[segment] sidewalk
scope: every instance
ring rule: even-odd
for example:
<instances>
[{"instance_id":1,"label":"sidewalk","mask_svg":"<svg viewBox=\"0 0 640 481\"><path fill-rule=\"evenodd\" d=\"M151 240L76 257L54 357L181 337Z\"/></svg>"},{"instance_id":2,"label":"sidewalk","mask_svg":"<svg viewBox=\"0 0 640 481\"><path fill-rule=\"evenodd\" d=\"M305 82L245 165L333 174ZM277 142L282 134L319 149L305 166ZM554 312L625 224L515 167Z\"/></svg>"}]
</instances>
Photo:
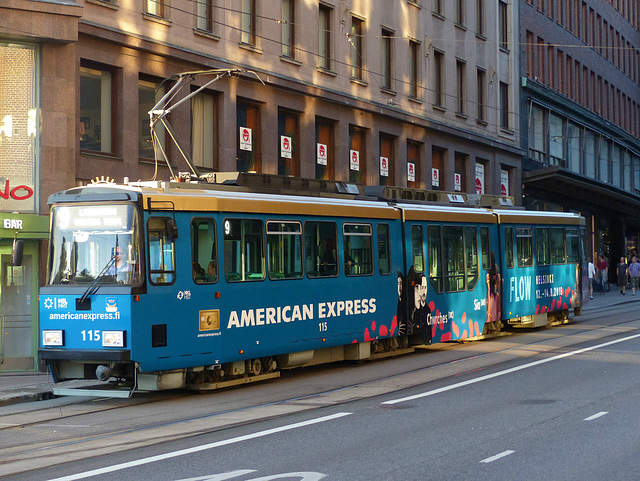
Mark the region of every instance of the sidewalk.
<instances>
[{"instance_id":1,"label":"sidewalk","mask_svg":"<svg viewBox=\"0 0 640 481\"><path fill-rule=\"evenodd\" d=\"M53 383L48 373L40 372L7 372L5 373L0 373L0 407L8 405L54 398L53 397ZM621 294L613 284L611 291L604 294L594 293L594 300L588 300L586 304L583 308L583 313L587 313L592 310L600 309L633 302L640 302L640 291L636 296L632 296L630 288L625 296Z\"/></svg>"}]
</instances>

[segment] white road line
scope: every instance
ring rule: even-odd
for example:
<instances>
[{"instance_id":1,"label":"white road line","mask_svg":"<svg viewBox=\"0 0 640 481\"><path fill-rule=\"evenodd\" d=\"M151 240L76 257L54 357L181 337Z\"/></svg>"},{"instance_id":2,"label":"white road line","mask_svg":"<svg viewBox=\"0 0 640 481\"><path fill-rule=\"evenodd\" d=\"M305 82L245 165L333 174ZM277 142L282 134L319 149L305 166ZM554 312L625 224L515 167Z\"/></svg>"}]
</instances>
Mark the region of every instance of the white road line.
<instances>
[{"instance_id":1,"label":"white road line","mask_svg":"<svg viewBox=\"0 0 640 481\"><path fill-rule=\"evenodd\" d=\"M512 368L447 386L433 390L397 399L386 401L381 404L385 405L391 405L430 396L452 390L516 372L543 364L579 354L602 348L619 343L634 339L639 338L640 334L634 335L590 347L577 350L555 356L549 358L536 361Z\"/></svg>"},{"instance_id":2,"label":"white road line","mask_svg":"<svg viewBox=\"0 0 640 481\"><path fill-rule=\"evenodd\" d=\"M609 413L604 411L602 412L600 412L593 415L584 419L584 421L591 421L601 417Z\"/></svg>"},{"instance_id":3,"label":"white road line","mask_svg":"<svg viewBox=\"0 0 640 481\"><path fill-rule=\"evenodd\" d=\"M194 453L215 448L245 441L312 425L344 417L353 414L344 412L335 414L275 428L216 442L176 451L119 464L85 472L53 479L48 481L70 481L88 478L129 468L139 466Z\"/></svg>"},{"instance_id":4,"label":"white road line","mask_svg":"<svg viewBox=\"0 0 640 481\"><path fill-rule=\"evenodd\" d=\"M507 450L503 452L493 456L480 461L480 463L490 463L514 453L515 451L511 450Z\"/></svg>"}]
</instances>

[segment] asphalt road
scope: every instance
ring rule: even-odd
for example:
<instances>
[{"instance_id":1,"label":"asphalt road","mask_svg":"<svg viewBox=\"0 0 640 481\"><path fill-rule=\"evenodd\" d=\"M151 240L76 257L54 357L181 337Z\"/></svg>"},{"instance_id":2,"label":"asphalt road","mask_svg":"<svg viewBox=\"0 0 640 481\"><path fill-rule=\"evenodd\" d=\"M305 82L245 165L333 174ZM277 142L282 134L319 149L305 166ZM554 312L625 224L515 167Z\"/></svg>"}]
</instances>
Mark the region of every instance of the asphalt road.
<instances>
[{"instance_id":1,"label":"asphalt road","mask_svg":"<svg viewBox=\"0 0 640 481\"><path fill-rule=\"evenodd\" d=\"M640 324L633 306L620 306L579 318L574 324L469 344L443 346L396 359L358 365L341 365L328 369L304 370L280 380L246 388L202 395L179 393L128 400L42 401L39 411L16 411L11 417L1 416L0 421L24 422L33 418L32 424L0 434L0 473L23 458L21 473L7 476L6 480L84 479L99 480L219 480L256 481L279 480L459 480L463 479L640 480L640 433L638 429L640 387ZM56 409L67 417L53 417Z\"/></svg>"}]
</instances>

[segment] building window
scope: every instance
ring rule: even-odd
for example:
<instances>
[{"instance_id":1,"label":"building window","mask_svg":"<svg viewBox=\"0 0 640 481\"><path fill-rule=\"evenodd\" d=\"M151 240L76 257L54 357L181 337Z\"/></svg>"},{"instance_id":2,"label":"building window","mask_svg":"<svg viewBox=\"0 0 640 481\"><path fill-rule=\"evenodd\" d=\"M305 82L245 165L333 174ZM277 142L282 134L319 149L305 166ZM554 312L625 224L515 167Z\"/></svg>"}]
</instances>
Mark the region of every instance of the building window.
<instances>
[{"instance_id":1,"label":"building window","mask_svg":"<svg viewBox=\"0 0 640 481\"><path fill-rule=\"evenodd\" d=\"M421 186L422 178L421 180L420 156L422 148L422 144L418 142L407 140L407 186L410 188L420 188Z\"/></svg>"},{"instance_id":2,"label":"building window","mask_svg":"<svg viewBox=\"0 0 640 481\"><path fill-rule=\"evenodd\" d=\"M316 159L315 178L322 180L329 180L334 178L334 167L335 163L334 156L334 122L327 120L316 118Z\"/></svg>"},{"instance_id":3,"label":"building window","mask_svg":"<svg viewBox=\"0 0 640 481\"><path fill-rule=\"evenodd\" d=\"M258 104L244 101L238 101L236 110L237 130L238 136L237 153L236 157L237 161L236 169L240 172L259 172L261 167L260 130L260 109Z\"/></svg>"},{"instance_id":4,"label":"building window","mask_svg":"<svg viewBox=\"0 0 640 481\"><path fill-rule=\"evenodd\" d=\"M419 53L420 45L417 41L409 40L409 61L410 65L409 78L409 96L415 99L419 98L420 63L419 62L420 57Z\"/></svg>"},{"instance_id":5,"label":"building window","mask_svg":"<svg viewBox=\"0 0 640 481\"><path fill-rule=\"evenodd\" d=\"M282 15L281 22L282 44L282 55L286 57L293 58L295 57L294 47L295 41L295 0L282 0Z\"/></svg>"},{"instance_id":6,"label":"building window","mask_svg":"<svg viewBox=\"0 0 640 481\"><path fill-rule=\"evenodd\" d=\"M443 0L433 0L433 13L437 15L443 15Z\"/></svg>"},{"instance_id":7,"label":"building window","mask_svg":"<svg viewBox=\"0 0 640 481\"><path fill-rule=\"evenodd\" d=\"M112 138L112 122L114 117L113 113L114 81L112 72L104 69L80 66L80 149L85 150L113 154L114 150Z\"/></svg>"},{"instance_id":8,"label":"building window","mask_svg":"<svg viewBox=\"0 0 640 481\"><path fill-rule=\"evenodd\" d=\"M351 32L350 31L349 41L351 45L350 55L351 77L358 80L363 80L363 21L355 17L352 17Z\"/></svg>"},{"instance_id":9,"label":"building window","mask_svg":"<svg viewBox=\"0 0 640 481\"><path fill-rule=\"evenodd\" d=\"M431 183L431 188L434 190L447 190L444 182L446 178L445 165L445 157L447 154L447 150L434 146L432 149L432 160Z\"/></svg>"},{"instance_id":10,"label":"building window","mask_svg":"<svg viewBox=\"0 0 640 481\"><path fill-rule=\"evenodd\" d=\"M196 0L196 29L211 33L214 31L214 21L213 0Z\"/></svg>"},{"instance_id":11,"label":"building window","mask_svg":"<svg viewBox=\"0 0 640 481\"><path fill-rule=\"evenodd\" d=\"M486 73L483 69L478 69L477 72L477 120L480 122L486 122Z\"/></svg>"},{"instance_id":12,"label":"building window","mask_svg":"<svg viewBox=\"0 0 640 481\"><path fill-rule=\"evenodd\" d=\"M241 0L241 43L249 45L255 46L256 34L256 5L255 0Z\"/></svg>"},{"instance_id":13,"label":"building window","mask_svg":"<svg viewBox=\"0 0 640 481\"><path fill-rule=\"evenodd\" d=\"M456 60L456 98L457 106L456 104L457 113L462 114L466 114L466 82L465 78L466 72L466 63L460 60Z\"/></svg>"},{"instance_id":14,"label":"building window","mask_svg":"<svg viewBox=\"0 0 640 481\"><path fill-rule=\"evenodd\" d=\"M477 24L476 23L477 34L484 37L485 35L485 4L484 0L476 0L477 18L476 20Z\"/></svg>"},{"instance_id":15,"label":"building window","mask_svg":"<svg viewBox=\"0 0 640 481\"><path fill-rule=\"evenodd\" d=\"M434 97L434 105L441 108L445 108L445 81L444 58L444 53L438 51L434 51Z\"/></svg>"},{"instance_id":16,"label":"building window","mask_svg":"<svg viewBox=\"0 0 640 481\"><path fill-rule=\"evenodd\" d=\"M467 192L467 167L469 163L469 156L466 154L458 152L455 152L454 157L454 190L456 191Z\"/></svg>"},{"instance_id":17,"label":"building window","mask_svg":"<svg viewBox=\"0 0 640 481\"><path fill-rule=\"evenodd\" d=\"M191 137L192 159L194 164L198 167L203 167L209 169L213 169L217 167L217 154L216 145L218 144L217 137L217 104L215 95L207 93L200 93L191 98Z\"/></svg>"},{"instance_id":18,"label":"building window","mask_svg":"<svg viewBox=\"0 0 640 481\"><path fill-rule=\"evenodd\" d=\"M461 26L465 26L465 8L466 0L456 0L456 23Z\"/></svg>"},{"instance_id":19,"label":"building window","mask_svg":"<svg viewBox=\"0 0 640 481\"><path fill-rule=\"evenodd\" d=\"M510 130L510 123L509 119L510 115L509 108L509 84L500 81L500 127L503 129Z\"/></svg>"},{"instance_id":20,"label":"building window","mask_svg":"<svg viewBox=\"0 0 640 481\"><path fill-rule=\"evenodd\" d=\"M318 31L319 41L319 67L329 70L331 69L331 58L332 54L331 49L331 14L332 10L329 6L321 5L319 7Z\"/></svg>"},{"instance_id":21,"label":"building window","mask_svg":"<svg viewBox=\"0 0 640 481\"><path fill-rule=\"evenodd\" d=\"M146 13L152 15L159 17L165 17L165 0L146 0Z\"/></svg>"},{"instance_id":22,"label":"building window","mask_svg":"<svg viewBox=\"0 0 640 481\"><path fill-rule=\"evenodd\" d=\"M278 111L278 144L279 148L278 165L278 175L287 176L299 176L299 149L297 144L299 143L298 122L298 115L284 111Z\"/></svg>"},{"instance_id":23,"label":"building window","mask_svg":"<svg viewBox=\"0 0 640 481\"><path fill-rule=\"evenodd\" d=\"M499 5L499 44L500 48L507 50L509 46L508 43L508 6L506 2L500 0Z\"/></svg>"},{"instance_id":24,"label":"building window","mask_svg":"<svg viewBox=\"0 0 640 481\"><path fill-rule=\"evenodd\" d=\"M382 69L382 87L391 90L393 87L392 83L393 75L393 44L394 34L392 31L382 28L381 36L382 38L381 52L382 58L381 57Z\"/></svg>"},{"instance_id":25,"label":"building window","mask_svg":"<svg viewBox=\"0 0 640 481\"><path fill-rule=\"evenodd\" d=\"M379 147L380 177L379 184L382 186L391 185L395 185L395 178L394 174L395 166L395 137L387 134L380 133L379 142Z\"/></svg>"},{"instance_id":26,"label":"building window","mask_svg":"<svg viewBox=\"0 0 640 481\"><path fill-rule=\"evenodd\" d=\"M349 163L349 182L364 184L366 180L366 132L364 129L354 126L350 126L349 135L350 156Z\"/></svg>"},{"instance_id":27,"label":"building window","mask_svg":"<svg viewBox=\"0 0 640 481\"><path fill-rule=\"evenodd\" d=\"M166 148L166 129L159 121L154 126L153 136L150 126L150 120L149 113L164 96L164 86L157 82L151 80L139 79L138 84L138 101L139 157L144 159L165 160ZM162 108L161 104L158 108Z\"/></svg>"}]
</instances>

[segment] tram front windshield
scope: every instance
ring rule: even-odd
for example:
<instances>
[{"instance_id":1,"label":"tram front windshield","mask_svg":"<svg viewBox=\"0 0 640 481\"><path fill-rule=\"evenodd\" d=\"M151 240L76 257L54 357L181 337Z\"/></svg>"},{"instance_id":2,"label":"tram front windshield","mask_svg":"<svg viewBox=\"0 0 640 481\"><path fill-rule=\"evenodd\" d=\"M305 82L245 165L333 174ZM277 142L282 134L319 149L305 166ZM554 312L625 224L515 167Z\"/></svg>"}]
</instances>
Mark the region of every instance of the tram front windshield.
<instances>
[{"instance_id":1,"label":"tram front windshield","mask_svg":"<svg viewBox=\"0 0 640 481\"><path fill-rule=\"evenodd\" d=\"M110 205L55 205L52 210L48 279L48 285L88 285L96 281L102 284L119 284L136 285L142 283L139 228L140 224L138 210L131 204L114 204Z\"/></svg>"}]
</instances>

